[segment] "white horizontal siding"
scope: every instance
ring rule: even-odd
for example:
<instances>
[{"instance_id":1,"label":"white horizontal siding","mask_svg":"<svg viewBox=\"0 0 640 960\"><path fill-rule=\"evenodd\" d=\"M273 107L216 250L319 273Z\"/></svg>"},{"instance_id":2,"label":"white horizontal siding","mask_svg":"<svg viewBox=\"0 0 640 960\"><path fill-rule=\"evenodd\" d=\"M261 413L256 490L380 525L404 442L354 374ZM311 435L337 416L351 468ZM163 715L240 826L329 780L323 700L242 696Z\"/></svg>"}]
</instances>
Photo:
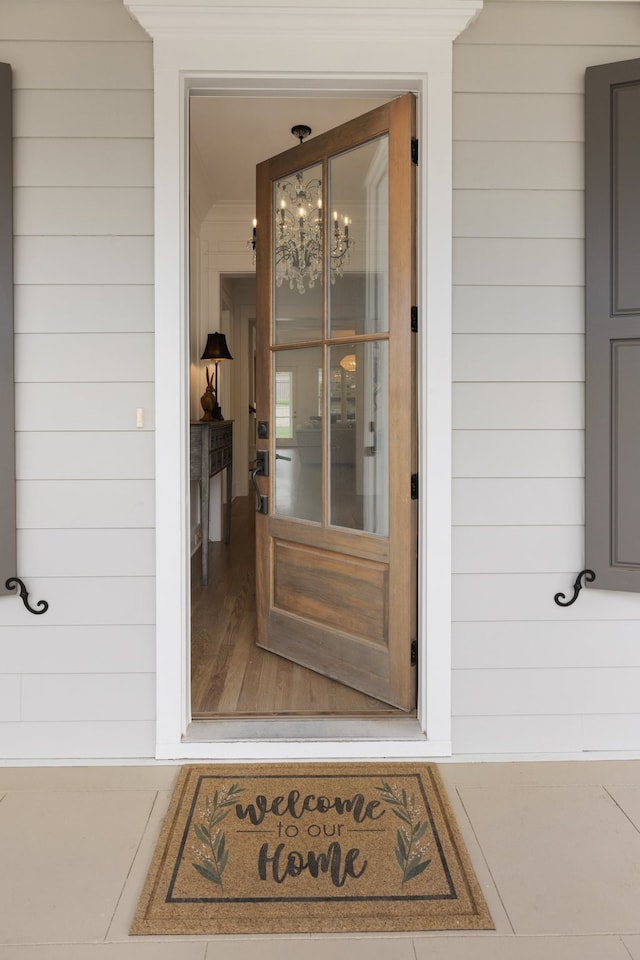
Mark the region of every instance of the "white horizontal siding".
<instances>
[{"instance_id":1,"label":"white horizontal siding","mask_svg":"<svg viewBox=\"0 0 640 960\"><path fill-rule=\"evenodd\" d=\"M42 90L17 90L14 94L14 135L19 138L28 137L95 137L106 138L153 137L153 95L151 91L123 90Z\"/></svg>"},{"instance_id":2,"label":"white horizontal siding","mask_svg":"<svg viewBox=\"0 0 640 960\"><path fill-rule=\"evenodd\" d=\"M584 334L584 289L580 286L541 286L525 285L481 286L467 285L455 287L453 291L454 323L454 332L458 333L553 334L569 333Z\"/></svg>"},{"instance_id":3,"label":"white horizontal siding","mask_svg":"<svg viewBox=\"0 0 640 960\"><path fill-rule=\"evenodd\" d=\"M517 382L513 383L495 382L459 382L454 385L453 398L453 427L459 430L511 430L518 429L522 431L541 430L582 430L584 426L584 388L581 382Z\"/></svg>"},{"instance_id":4,"label":"white horizontal siding","mask_svg":"<svg viewBox=\"0 0 640 960\"><path fill-rule=\"evenodd\" d=\"M20 760L27 757L34 760L89 759L116 758L127 759L153 756L155 749L155 723L151 721L109 721L91 722L87 721L57 722L49 720L42 722L0 723L0 755L7 760Z\"/></svg>"},{"instance_id":5,"label":"white horizontal siding","mask_svg":"<svg viewBox=\"0 0 640 960\"><path fill-rule=\"evenodd\" d=\"M462 753L542 753L640 749L639 667L640 597L586 589L569 609L554 603L556 592L570 597L577 572L584 566L583 526L584 424L583 110L584 69L591 65L640 55L640 25L636 10L627 5L487 1L481 13L454 45L454 95L453 488L453 649L454 751Z\"/></svg>"},{"instance_id":6,"label":"white horizontal siding","mask_svg":"<svg viewBox=\"0 0 640 960\"><path fill-rule=\"evenodd\" d=\"M17 284L153 284L153 238L146 236L64 236L18 236L14 241L15 265L14 279Z\"/></svg>"},{"instance_id":7,"label":"white horizontal siding","mask_svg":"<svg viewBox=\"0 0 640 960\"><path fill-rule=\"evenodd\" d=\"M556 572L528 574L511 573L487 574L477 572L472 574L456 574L453 578L453 611L455 621L476 621L579 620L640 620L640 595L624 593L614 594L600 590L582 590L578 602L567 608L557 606L553 597L560 591L571 598L573 577L559 576ZM548 566L552 568L552 557Z\"/></svg>"},{"instance_id":8,"label":"white horizontal siding","mask_svg":"<svg viewBox=\"0 0 640 960\"><path fill-rule=\"evenodd\" d=\"M459 237L563 238L584 238L584 198L581 191L541 190L536 192L534 205L532 201L531 191L519 190L457 190L454 196L453 221L454 234Z\"/></svg>"},{"instance_id":9,"label":"white horizontal siding","mask_svg":"<svg viewBox=\"0 0 640 960\"><path fill-rule=\"evenodd\" d=\"M0 60L12 62L13 89L36 89L77 90L84 89L123 88L127 90L152 88L152 46L147 42L104 42L95 40L89 44L65 41L31 42L13 43L3 39L0 42ZM3 24L3 37L7 35Z\"/></svg>"},{"instance_id":10,"label":"white horizontal siding","mask_svg":"<svg viewBox=\"0 0 640 960\"><path fill-rule=\"evenodd\" d=\"M16 383L16 430L89 431L131 430L136 426L136 409L141 408L143 412L145 430L154 430L154 384L150 382L144 383L111 382L97 383L52 383Z\"/></svg>"},{"instance_id":11,"label":"white horizontal siding","mask_svg":"<svg viewBox=\"0 0 640 960\"><path fill-rule=\"evenodd\" d=\"M86 42L121 41L139 42L146 38L144 33L127 13L124 7L115 0L104 2L79 2L75 0L2 0L2 36L5 41L82 41Z\"/></svg>"},{"instance_id":12,"label":"white horizontal siding","mask_svg":"<svg viewBox=\"0 0 640 960\"><path fill-rule=\"evenodd\" d=\"M32 137L14 142L14 183L17 187L32 186L86 187L95 186L150 187L153 183L153 143L151 139L131 139L123 138L115 140L72 138Z\"/></svg>"},{"instance_id":13,"label":"white horizontal siding","mask_svg":"<svg viewBox=\"0 0 640 960\"><path fill-rule=\"evenodd\" d=\"M473 238L462 237L454 239L454 284L459 285L506 285L581 286L584 282L584 243L579 239L515 238Z\"/></svg>"},{"instance_id":14,"label":"white horizontal siding","mask_svg":"<svg viewBox=\"0 0 640 960\"><path fill-rule=\"evenodd\" d=\"M19 677L0 675L0 722L18 720L20 713L20 691L21 683Z\"/></svg>"},{"instance_id":15,"label":"white horizontal siding","mask_svg":"<svg viewBox=\"0 0 640 960\"><path fill-rule=\"evenodd\" d=\"M153 720L155 716L154 705L155 674L126 674L70 675L24 675L22 680L21 719L27 722L94 721L138 721Z\"/></svg>"},{"instance_id":16,"label":"white horizontal siding","mask_svg":"<svg viewBox=\"0 0 640 960\"><path fill-rule=\"evenodd\" d=\"M523 2L486 1L481 15L477 17L458 39L455 44L525 45L543 47L561 46L618 47L620 59L625 59L625 46L638 47L638 28L637 7L633 4L590 3L578 4ZM542 62L546 57L547 49L538 49Z\"/></svg>"},{"instance_id":17,"label":"white horizontal siding","mask_svg":"<svg viewBox=\"0 0 640 960\"><path fill-rule=\"evenodd\" d=\"M637 745L640 740L640 712L625 714L603 714L584 717L583 722L583 742L587 751L637 751Z\"/></svg>"},{"instance_id":18,"label":"white horizontal siding","mask_svg":"<svg viewBox=\"0 0 640 960\"><path fill-rule=\"evenodd\" d=\"M125 479L99 480L74 479L70 480L26 480L17 482L17 528L43 529L70 528L153 527L155 515L153 495L154 481Z\"/></svg>"},{"instance_id":19,"label":"white horizontal siding","mask_svg":"<svg viewBox=\"0 0 640 960\"><path fill-rule=\"evenodd\" d=\"M457 335L453 336L453 362L454 378L456 382L473 381L486 382L555 381L564 382L584 380L584 335L568 335L562 334L547 336L536 334L504 335L474 334Z\"/></svg>"},{"instance_id":20,"label":"white horizontal siding","mask_svg":"<svg viewBox=\"0 0 640 960\"><path fill-rule=\"evenodd\" d=\"M30 602L33 607L43 600L49 602L49 608L41 618L48 626L79 625L148 625L154 623L155 615L154 591L155 587L154 577L102 577L60 578L48 576L29 578ZM0 607L0 626L32 626L34 616L27 612L22 603L4 599ZM6 631L11 637L14 631Z\"/></svg>"},{"instance_id":21,"label":"white horizontal siding","mask_svg":"<svg viewBox=\"0 0 640 960\"><path fill-rule=\"evenodd\" d=\"M574 668L578 664L583 667L599 668L618 667L640 667L640 650L636 620L622 620L576 621L561 619L556 621L502 622L457 622L454 628L453 659L454 669L528 669ZM558 590L567 594L571 578L559 576L557 580ZM514 569L523 569L523 565L516 561Z\"/></svg>"},{"instance_id":22,"label":"white horizontal siding","mask_svg":"<svg viewBox=\"0 0 640 960\"><path fill-rule=\"evenodd\" d=\"M452 487L453 497L453 526L480 525L498 526L507 525L580 525L584 523L583 480L579 478L475 478L471 479L454 479Z\"/></svg>"},{"instance_id":23,"label":"white horizontal siding","mask_svg":"<svg viewBox=\"0 0 640 960\"><path fill-rule=\"evenodd\" d=\"M51 382L153 381L153 335L145 333L82 333L72 334L52 333L48 334L17 334L15 340L15 378L18 383L34 381L41 382Z\"/></svg>"},{"instance_id":24,"label":"white horizontal siding","mask_svg":"<svg viewBox=\"0 0 640 960\"><path fill-rule=\"evenodd\" d=\"M582 431L552 430L457 430L453 436L453 477L584 477L584 436Z\"/></svg>"},{"instance_id":25,"label":"white horizontal siding","mask_svg":"<svg viewBox=\"0 0 640 960\"><path fill-rule=\"evenodd\" d=\"M500 716L476 717L454 717L452 724L454 741L463 745L467 754L489 753L504 757L510 754L518 756L528 753L540 757L567 754L575 755L582 753L586 755L599 751L628 751L635 756L640 736L640 714L547 715L537 714L529 716L513 716L506 719Z\"/></svg>"},{"instance_id":26,"label":"white horizontal siding","mask_svg":"<svg viewBox=\"0 0 640 960\"><path fill-rule=\"evenodd\" d=\"M155 666L155 632L152 625L70 625L58 626L45 624L36 626L32 623L12 628L13 643L9 644L3 656L3 668L6 674L98 674L153 673ZM122 574L126 575L131 571L123 569Z\"/></svg>"},{"instance_id":27,"label":"white horizontal siding","mask_svg":"<svg viewBox=\"0 0 640 960\"><path fill-rule=\"evenodd\" d=\"M153 303L154 291L152 285L85 285L81 286L36 284L16 286L14 308L16 333L123 333L151 332L153 328Z\"/></svg>"},{"instance_id":28,"label":"white horizontal siding","mask_svg":"<svg viewBox=\"0 0 640 960\"><path fill-rule=\"evenodd\" d=\"M16 448L16 475L18 480L79 479L93 480L130 478L135 479L154 479L154 436L149 432L111 432L103 434L78 431L70 433L38 432L18 433Z\"/></svg>"},{"instance_id":29,"label":"white horizontal siding","mask_svg":"<svg viewBox=\"0 0 640 960\"><path fill-rule=\"evenodd\" d=\"M577 142L522 142L512 141L494 142L475 140L454 141L453 150L453 162L454 184L457 189L492 189L570 190L582 189L584 182L584 168L582 144Z\"/></svg>"},{"instance_id":30,"label":"white horizontal siding","mask_svg":"<svg viewBox=\"0 0 640 960\"><path fill-rule=\"evenodd\" d=\"M575 754L580 752L584 747L583 718L579 716L554 716L537 713L532 716L517 716L506 718L502 716L454 716L452 720L452 734L457 753L464 755L493 754L500 756L531 754L541 757L555 754Z\"/></svg>"},{"instance_id":31,"label":"white horizontal siding","mask_svg":"<svg viewBox=\"0 0 640 960\"><path fill-rule=\"evenodd\" d=\"M500 713L510 716L528 716L540 713L552 715L627 714L638 711L637 691L640 680L640 668L610 668L604 669L533 669L519 670L509 669L472 671L456 670L453 676L453 714L459 717L466 711L472 716L494 716Z\"/></svg>"},{"instance_id":32,"label":"white horizontal siding","mask_svg":"<svg viewBox=\"0 0 640 960\"><path fill-rule=\"evenodd\" d=\"M18 559L20 569L34 577L50 575L75 577L90 576L153 576L155 572L155 538L153 530L136 528L118 529L22 529Z\"/></svg>"},{"instance_id":33,"label":"white horizontal siding","mask_svg":"<svg viewBox=\"0 0 640 960\"><path fill-rule=\"evenodd\" d=\"M640 56L640 46L600 46L596 44L576 46L567 45L547 46L542 59L537 45L526 46L527 37L519 37L516 43L507 45L493 44L465 44L463 37L454 47L454 82L456 92L486 92L511 94L520 93L583 94L584 66Z\"/></svg>"},{"instance_id":34,"label":"white horizontal siding","mask_svg":"<svg viewBox=\"0 0 640 960\"><path fill-rule=\"evenodd\" d=\"M526 94L458 93L454 101L453 125L454 139L494 141L581 141L584 135L583 98L577 95L561 94Z\"/></svg>"},{"instance_id":35,"label":"white horizontal siding","mask_svg":"<svg viewBox=\"0 0 640 960\"><path fill-rule=\"evenodd\" d=\"M154 539L153 200L153 96L152 43L118 0L3 0L0 58L12 64L14 92L14 242L18 537L19 574L26 580L32 605L45 598L51 606L42 617L31 616L17 598L9 596L0 602L0 673L20 692L9 722L0 723L0 756L13 758L150 756L154 751ZM136 409L143 410L144 429L136 429Z\"/></svg>"},{"instance_id":36,"label":"white horizontal siding","mask_svg":"<svg viewBox=\"0 0 640 960\"><path fill-rule=\"evenodd\" d=\"M153 234L153 192L151 188L132 187L127 189L120 187L17 187L14 192L14 235L47 235L51 236L78 235L132 235L149 236Z\"/></svg>"},{"instance_id":37,"label":"white horizontal siding","mask_svg":"<svg viewBox=\"0 0 640 960\"><path fill-rule=\"evenodd\" d=\"M452 533L453 545L453 573L536 573L549 570L552 564L557 572L570 573L579 570L584 550L584 534L582 526L545 526L541 525L523 526L455 526Z\"/></svg>"}]
</instances>

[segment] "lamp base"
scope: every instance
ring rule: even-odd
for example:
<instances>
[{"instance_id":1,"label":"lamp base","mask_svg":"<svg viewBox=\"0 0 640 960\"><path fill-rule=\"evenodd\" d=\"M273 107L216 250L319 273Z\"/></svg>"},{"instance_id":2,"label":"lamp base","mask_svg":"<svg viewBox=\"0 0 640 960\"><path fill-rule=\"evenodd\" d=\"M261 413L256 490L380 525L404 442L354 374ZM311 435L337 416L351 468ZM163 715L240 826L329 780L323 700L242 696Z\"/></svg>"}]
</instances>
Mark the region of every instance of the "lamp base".
<instances>
[{"instance_id":1,"label":"lamp base","mask_svg":"<svg viewBox=\"0 0 640 960\"><path fill-rule=\"evenodd\" d=\"M217 399L212 384L208 379L207 387L200 400L204 413L200 420L206 422L213 421L221 418L215 415L220 412L220 408L217 402Z\"/></svg>"},{"instance_id":2,"label":"lamp base","mask_svg":"<svg viewBox=\"0 0 640 960\"><path fill-rule=\"evenodd\" d=\"M204 412L203 416L200 418L200 422L210 422L223 421L224 419L220 406L215 398L215 396L208 392L206 392L201 398L201 402Z\"/></svg>"}]
</instances>

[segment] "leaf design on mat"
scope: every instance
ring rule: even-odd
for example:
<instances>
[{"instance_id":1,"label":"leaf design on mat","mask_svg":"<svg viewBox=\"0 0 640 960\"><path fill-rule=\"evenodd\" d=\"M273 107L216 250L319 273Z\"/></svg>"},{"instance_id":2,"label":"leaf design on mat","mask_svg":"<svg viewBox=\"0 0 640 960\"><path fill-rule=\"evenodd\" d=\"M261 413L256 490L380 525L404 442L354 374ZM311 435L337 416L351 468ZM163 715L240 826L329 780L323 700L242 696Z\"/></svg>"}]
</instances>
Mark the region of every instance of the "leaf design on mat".
<instances>
[{"instance_id":1,"label":"leaf design on mat","mask_svg":"<svg viewBox=\"0 0 640 960\"><path fill-rule=\"evenodd\" d=\"M394 851L397 862L402 872L402 885L408 882L423 873L431 863L431 859L423 859L423 855L426 851L425 846L420 844L427 831L427 820L420 820L420 812L416 807L414 793L409 797L404 789L400 790L386 782L377 788L383 799L390 807L392 813L402 822L396 833L396 846Z\"/></svg>"},{"instance_id":2,"label":"leaf design on mat","mask_svg":"<svg viewBox=\"0 0 640 960\"><path fill-rule=\"evenodd\" d=\"M226 818L237 799L242 792L237 783L233 783L228 789L215 790L213 797L205 796L205 808L202 822L193 824L193 829L200 846L193 849L201 862L191 864L199 874L209 881L223 888L222 876L228 861L228 852L224 831L217 826Z\"/></svg>"}]
</instances>

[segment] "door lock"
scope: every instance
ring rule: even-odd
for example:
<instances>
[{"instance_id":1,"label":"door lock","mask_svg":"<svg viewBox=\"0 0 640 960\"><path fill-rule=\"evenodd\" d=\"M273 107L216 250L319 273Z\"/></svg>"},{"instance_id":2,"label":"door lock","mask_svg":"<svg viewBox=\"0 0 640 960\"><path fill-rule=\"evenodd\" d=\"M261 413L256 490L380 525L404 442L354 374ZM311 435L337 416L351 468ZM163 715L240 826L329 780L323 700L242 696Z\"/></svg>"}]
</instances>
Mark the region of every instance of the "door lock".
<instances>
[{"instance_id":1,"label":"door lock","mask_svg":"<svg viewBox=\"0 0 640 960\"><path fill-rule=\"evenodd\" d=\"M269 450L257 450L256 455L256 474L268 477L269 475Z\"/></svg>"}]
</instances>

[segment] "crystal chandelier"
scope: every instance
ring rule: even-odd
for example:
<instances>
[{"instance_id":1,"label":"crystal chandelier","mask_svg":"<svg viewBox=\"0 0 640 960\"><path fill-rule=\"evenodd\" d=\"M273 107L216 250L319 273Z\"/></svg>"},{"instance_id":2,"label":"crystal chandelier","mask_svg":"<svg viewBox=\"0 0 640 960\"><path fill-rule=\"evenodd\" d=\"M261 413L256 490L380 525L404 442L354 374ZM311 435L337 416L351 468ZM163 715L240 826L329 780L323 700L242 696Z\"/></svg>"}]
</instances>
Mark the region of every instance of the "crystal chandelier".
<instances>
[{"instance_id":1,"label":"crystal chandelier","mask_svg":"<svg viewBox=\"0 0 640 960\"><path fill-rule=\"evenodd\" d=\"M274 257L276 282L279 287L286 281L291 289L296 289L302 295L306 288L312 289L323 271L323 235L322 182L318 177L304 182L302 171L298 171L289 179L276 182L276 194L274 235ZM332 225L328 235L331 284L343 274L355 241L349 235L350 219L346 216L341 217L334 210ZM290 130L301 141L312 132L308 126L298 125ZM256 232L257 221L253 221L253 237L249 242L254 252L255 264Z\"/></svg>"}]
</instances>

